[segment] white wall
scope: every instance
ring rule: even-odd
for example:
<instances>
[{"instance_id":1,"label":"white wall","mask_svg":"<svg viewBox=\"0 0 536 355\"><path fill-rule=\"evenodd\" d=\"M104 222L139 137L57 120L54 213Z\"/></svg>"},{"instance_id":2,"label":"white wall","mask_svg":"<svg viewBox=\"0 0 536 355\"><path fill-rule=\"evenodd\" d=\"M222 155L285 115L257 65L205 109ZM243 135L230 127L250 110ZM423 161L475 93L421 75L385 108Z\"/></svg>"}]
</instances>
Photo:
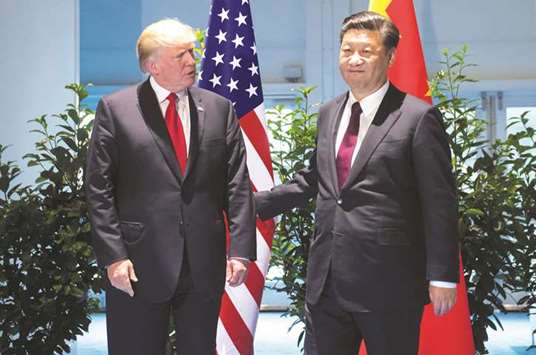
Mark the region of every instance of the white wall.
<instances>
[{"instance_id":1,"label":"white wall","mask_svg":"<svg viewBox=\"0 0 536 355\"><path fill-rule=\"evenodd\" d=\"M141 0L141 20L142 28L150 24L151 23L166 17L176 18L196 28L205 28L208 23L209 10L211 2L211 0L198 0L194 1L190 0Z\"/></svg>"},{"instance_id":2,"label":"white wall","mask_svg":"<svg viewBox=\"0 0 536 355\"><path fill-rule=\"evenodd\" d=\"M19 0L15 1L3 1L0 13L0 42L2 46L0 53L0 66L3 70L2 86L0 84L0 105L2 112L0 119L0 144L12 145L7 154L8 159L19 160L24 154L33 150L33 143L37 136L27 132L32 128L27 121L45 113L55 113L63 110L66 104L73 101L73 97L64 88L65 84L78 80L78 0ZM31 182L28 174L23 181Z\"/></svg>"},{"instance_id":3,"label":"white wall","mask_svg":"<svg viewBox=\"0 0 536 355\"><path fill-rule=\"evenodd\" d=\"M141 80L142 76L138 68L135 47L136 41L141 31L141 0L83 0L80 4L80 78L82 83L91 83L95 85L127 85L135 83Z\"/></svg>"},{"instance_id":4,"label":"white wall","mask_svg":"<svg viewBox=\"0 0 536 355\"><path fill-rule=\"evenodd\" d=\"M491 80L536 79L536 30L534 26L536 19L536 0L477 0L469 1L459 0L441 1L415 0L415 5L423 39L429 70L437 71L440 50L444 48L456 49L465 43L469 45L470 51L470 61L480 65L473 71L479 80Z\"/></svg>"}]
</instances>

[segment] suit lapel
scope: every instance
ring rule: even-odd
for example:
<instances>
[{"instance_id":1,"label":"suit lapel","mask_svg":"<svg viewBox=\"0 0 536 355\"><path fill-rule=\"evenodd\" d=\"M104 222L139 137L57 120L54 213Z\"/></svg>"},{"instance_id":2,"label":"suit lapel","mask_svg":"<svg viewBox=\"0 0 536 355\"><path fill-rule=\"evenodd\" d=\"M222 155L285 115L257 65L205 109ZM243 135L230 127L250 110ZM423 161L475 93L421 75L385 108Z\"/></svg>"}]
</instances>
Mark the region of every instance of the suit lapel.
<instances>
[{"instance_id":1,"label":"suit lapel","mask_svg":"<svg viewBox=\"0 0 536 355\"><path fill-rule=\"evenodd\" d=\"M404 99L405 95L392 85L390 85L370 126L360 148L347 180L340 190L342 190L348 187L358 176L380 143L400 116L400 108Z\"/></svg>"},{"instance_id":2,"label":"suit lapel","mask_svg":"<svg viewBox=\"0 0 536 355\"><path fill-rule=\"evenodd\" d=\"M336 99L333 114L329 116L331 117L328 141L329 151L330 156L328 160L330 167L331 180L335 189L336 195L339 195L339 190L337 173L336 166L336 151L335 147L337 134L340 123L349 94L348 93L344 95L341 95Z\"/></svg>"},{"instance_id":3,"label":"suit lapel","mask_svg":"<svg viewBox=\"0 0 536 355\"><path fill-rule=\"evenodd\" d=\"M155 93L150 84L149 80L147 80L138 87L138 100L142 116L164 158L167 164L179 182L180 183L182 178L174 150L170 139L168 133L164 118L161 111L160 106Z\"/></svg>"},{"instance_id":4,"label":"suit lapel","mask_svg":"<svg viewBox=\"0 0 536 355\"><path fill-rule=\"evenodd\" d=\"M198 156L199 149L199 145L202 139L205 125L205 110L202 104L202 100L199 94L191 88L187 90L189 102L191 126L188 160L184 176L184 180L186 180L193 169Z\"/></svg>"}]
</instances>

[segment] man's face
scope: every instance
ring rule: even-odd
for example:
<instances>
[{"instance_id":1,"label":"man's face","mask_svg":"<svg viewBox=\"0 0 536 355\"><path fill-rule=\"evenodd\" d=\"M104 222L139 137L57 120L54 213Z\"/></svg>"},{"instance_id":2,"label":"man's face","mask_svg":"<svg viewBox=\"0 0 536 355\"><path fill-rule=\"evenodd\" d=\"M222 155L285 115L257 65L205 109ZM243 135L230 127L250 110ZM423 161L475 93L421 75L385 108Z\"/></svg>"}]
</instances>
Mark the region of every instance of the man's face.
<instances>
[{"instance_id":1,"label":"man's face","mask_svg":"<svg viewBox=\"0 0 536 355\"><path fill-rule=\"evenodd\" d=\"M350 88L355 97L359 100L372 93L387 81L387 71L393 60L394 52L389 54L382 42L380 33L376 31L360 30L353 29L346 32L343 37L341 44L339 58L339 66L343 78Z\"/></svg>"},{"instance_id":2,"label":"man's face","mask_svg":"<svg viewBox=\"0 0 536 355\"><path fill-rule=\"evenodd\" d=\"M193 49L195 44L191 43L187 43L169 47L164 47L157 50L153 59L149 64L149 71L156 81L163 87L174 92L182 90L193 85L196 78L196 69Z\"/></svg>"}]
</instances>

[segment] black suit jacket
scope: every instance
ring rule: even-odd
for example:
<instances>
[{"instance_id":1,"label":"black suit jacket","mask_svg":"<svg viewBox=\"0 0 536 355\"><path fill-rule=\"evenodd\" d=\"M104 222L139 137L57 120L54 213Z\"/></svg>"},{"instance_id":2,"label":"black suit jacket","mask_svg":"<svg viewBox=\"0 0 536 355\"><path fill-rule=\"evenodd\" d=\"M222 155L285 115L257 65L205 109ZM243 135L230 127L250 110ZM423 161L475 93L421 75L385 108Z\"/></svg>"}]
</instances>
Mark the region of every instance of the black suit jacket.
<instances>
[{"instance_id":1,"label":"black suit jacket","mask_svg":"<svg viewBox=\"0 0 536 355\"><path fill-rule=\"evenodd\" d=\"M338 126L348 95L342 95L323 105L319 111L317 145L309 167L296 175L293 181L256 195L257 210L262 218L267 218L305 203L309 197L316 196L315 233L311 243L307 276L307 302L314 304L319 299L329 268L341 302L349 311L393 309L428 303L428 280L458 282L457 202L447 139L438 110L416 98L401 92L391 84L365 137L346 184L340 190L337 182L335 142Z\"/></svg>"},{"instance_id":2,"label":"black suit jacket","mask_svg":"<svg viewBox=\"0 0 536 355\"><path fill-rule=\"evenodd\" d=\"M138 86L134 86L102 98L98 106L89 150L86 182L95 251L99 264L105 266L127 257L132 260L138 279L135 290L137 295L154 302L170 299L175 292L181 269L183 254L187 252L194 286L198 292L219 296L224 288L226 261L226 243L223 211L227 214L230 231L229 256L248 258L254 260L256 255L255 216L242 136L232 105L229 101L211 92L198 88L188 88L191 119L191 134L187 167L184 176L181 174L155 93L148 80Z\"/></svg>"}]
</instances>

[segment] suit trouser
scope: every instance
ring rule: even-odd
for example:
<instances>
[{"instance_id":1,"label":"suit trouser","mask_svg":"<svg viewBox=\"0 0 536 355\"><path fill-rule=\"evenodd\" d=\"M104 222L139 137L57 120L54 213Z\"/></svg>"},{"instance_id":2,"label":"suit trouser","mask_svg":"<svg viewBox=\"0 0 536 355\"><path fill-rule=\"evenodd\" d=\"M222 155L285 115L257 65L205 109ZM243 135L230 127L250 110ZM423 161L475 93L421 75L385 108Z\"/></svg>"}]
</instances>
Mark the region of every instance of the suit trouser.
<instances>
[{"instance_id":1,"label":"suit trouser","mask_svg":"<svg viewBox=\"0 0 536 355\"><path fill-rule=\"evenodd\" d=\"M418 355L418 350L420 323L423 311L423 306L410 307L395 310L351 312L341 307L336 289L329 276L319 301L313 305L309 304L310 330L307 355L356 355L363 339L365 341L368 355ZM396 302L396 295L393 295L393 302Z\"/></svg>"},{"instance_id":2,"label":"suit trouser","mask_svg":"<svg viewBox=\"0 0 536 355\"><path fill-rule=\"evenodd\" d=\"M220 307L221 295L206 295L195 292L188 268L186 261L183 266L177 289L172 299L167 302L159 303L150 303L137 297L131 298L125 293L113 287L109 287L106 292L108 348L110 355L164 355L169 332L170 315L174 319L176 331L176 346L178 355L214 355L216 346L216 337L217 321Z\"/></svg>"}]
</instances>

